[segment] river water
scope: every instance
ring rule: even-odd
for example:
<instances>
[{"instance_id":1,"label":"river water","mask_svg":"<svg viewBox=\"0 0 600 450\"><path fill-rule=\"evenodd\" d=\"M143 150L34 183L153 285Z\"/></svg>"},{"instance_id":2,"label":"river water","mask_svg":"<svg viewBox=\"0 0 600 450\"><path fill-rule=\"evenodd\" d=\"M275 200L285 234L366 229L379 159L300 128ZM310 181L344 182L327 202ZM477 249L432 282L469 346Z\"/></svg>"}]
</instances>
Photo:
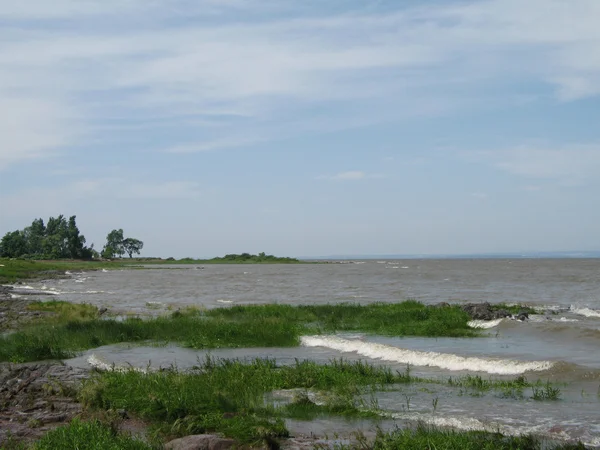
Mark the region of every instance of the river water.
<instances>
[{"instance_id":1,"label":"river water","mask_svg":"<svg viewBox=\"0 0 600 450\"><path fill-rule=\"evenodd\" d=\"M69 278L36 283L18 288L42 292L69 301L91 303L120 314L154 315L191 305L209 308L256 303L317 304L340 302L394 302L411 298L427 303L452 302L524 303L536 307L540 313L523 322L508 319L489 324L482 338L400 338L352 334L303 337L302 347L289 349L244 349L211 351L212 356L231 358L272 357L283 363L293 362L295 358L326 362L332 358L361 359L403 371L409 363L414 374L441 379L468 374L499 378L523 375L532 380L540 379L560 383L561 399L557 401L534 401L531 388L517 398L506 393L481 393L439 384L407 386L395 391L375 393L373 399L391 416L379 425L388 426L419 420L427 423L464 429L484 429L512 434L535 432L552 439L566 440L579 439L589 445L600 446L600 259L491 259L487 260L420 260L358 261L348 264L155 266L142 270L125 270L72 273ZM110 364L131 364L139 367L176 365L183 369L194 365L208 353L175 347L147 347L121 345L94 349L67 363L78 366L88 366L90 358ZM328 434L369 428L372 424L332 420L319 421L319 430ZM315 424L290 423L299 431L314 430Z\"/></svg>"}]
</instances>

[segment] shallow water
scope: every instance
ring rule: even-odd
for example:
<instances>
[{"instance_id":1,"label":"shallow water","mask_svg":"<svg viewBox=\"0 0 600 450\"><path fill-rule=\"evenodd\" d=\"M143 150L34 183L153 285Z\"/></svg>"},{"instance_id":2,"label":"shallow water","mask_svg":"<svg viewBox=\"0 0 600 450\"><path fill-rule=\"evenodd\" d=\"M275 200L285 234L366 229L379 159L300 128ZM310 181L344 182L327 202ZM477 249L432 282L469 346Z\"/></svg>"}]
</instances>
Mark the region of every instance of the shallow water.
<instances>
[{"instance_id":1,"label":"shallow water","mask_svg":"<svg viewBox=\"0 0 600 450\"><path fill-rule=\"evenodd\" d=\"M400 423L417 420L461 428L500 429L508 433L535 432L557 439L582 439L589 444L600 444L600 320L600 260L533 260L447 260L367 261L362 264L270 265L192 266L156 267L146 270L129 270L72 274L66 279L31 284L29 291L77 302L83 301L106 307L117 313L158 314L190 305L212 308L238 304L261 303L313 304L339 302L391 302L413 297L426 303L487 301L525 303L539 308L540 313L523 322L507 319L484 331L484 337L475 339L425 338L401 338L348 334L335 337L306 337L303 347L288 349L243 349L211 351L212 356L227 358L271 357L282 363L293 363L295 358L325 362L333 358L362 359L403 371L409 363L415 375L445 379L466 373L479 373L483 378L525 375L529 378L568 383L561 387L562 399L558 402L506 399L492 393L481 396L438 385L426 392L416 386L402 391L377 393L378 404ZM182 369L192 367L208 353L175 347L139 347L124 345L95 349L68 363L85 367L91 354L108 364L160 367L175 365ZM319 422L322 429L346 429L332 420ZM434 412L432 405L436 397L439 403Z\"/></svg>"}]
</instances>

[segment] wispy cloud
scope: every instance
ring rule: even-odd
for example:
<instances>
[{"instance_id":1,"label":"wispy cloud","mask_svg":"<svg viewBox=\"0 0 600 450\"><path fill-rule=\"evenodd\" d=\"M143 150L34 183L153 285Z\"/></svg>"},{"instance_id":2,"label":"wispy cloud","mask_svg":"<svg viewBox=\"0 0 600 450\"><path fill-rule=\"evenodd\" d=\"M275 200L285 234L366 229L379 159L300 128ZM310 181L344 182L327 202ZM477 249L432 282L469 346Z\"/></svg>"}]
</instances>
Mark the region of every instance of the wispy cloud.
<instances>
[{"instance_id":1,"label":"wispy cloud","mask_svg":"<svg viewBox=\"0 0 600 450\"><path fill-rule=\"evenodd\" d=\"M322 175L316 178L321 179L335 181L358 181L368 179L377 179L385 177L381 174L369 174L362 171L345 171L347 172L342 172L332 175Z\"/></svg>"},{"instance_id":2,"label":"wispy cloud","mask_svg":"<svg viewBox=\"0 0 600 450\"><path fill-rule=\"evenodd\" d=\"M533 179L542 179L557 180L563 183L580 183L592 178L596 178L600 172L600 144L594 145L575 145L558 146L554 148L530 145L526 145L510 149L470 153L468 157L493 166L500 170L504 171L516 176Z\"/></svg>"},{"instance_id":3,"label":"wispy cloud","mask_svg":"<svg viewBox=\"0 0 600 450\"><path fill-rule=\"evenodd\" d=\"M23 3L0 0L0 17L9 23L0 32L3 45L0 51L0 123L4 123L0 137L0 169L19 162L68 151L90 140L105 138L96 126L114 117L181 119L182 132L193 135L186 145L170 147L170 153L200 152L244 144L255 129L266 139L323 128L322 117L314 116L315 105L328 106L337 128L363 121L387 121L417 114L434 115L462 108L485 108L496 102L507 102L505 93L489 88L505 82L535 82L553 86L556 98L566 101L598 95L600 90L600 29L597 25L600 9L598 0L529 0L489 0L473 2L443 2L385 12L374 9L333 14L291 1L204 0L193 3L184 0L150 1L33 0ZM224 120L208 142L196 138L206 126L199 122L207 111L231 111L234 116ZM302 131L294 130L293 123L301 120L306 124ZM240 124L245 131L236 144L231 135L239 136ZM152 138L153 124L148 123L148 141Z\"/></svg>"}]
</instances>

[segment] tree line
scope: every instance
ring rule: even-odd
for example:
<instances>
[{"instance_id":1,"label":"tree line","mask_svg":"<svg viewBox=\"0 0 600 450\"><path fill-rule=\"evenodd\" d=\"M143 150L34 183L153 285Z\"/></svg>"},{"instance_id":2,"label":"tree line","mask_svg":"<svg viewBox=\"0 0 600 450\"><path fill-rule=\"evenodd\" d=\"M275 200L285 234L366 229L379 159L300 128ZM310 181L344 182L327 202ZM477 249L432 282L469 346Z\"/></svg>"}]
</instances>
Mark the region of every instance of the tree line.
<instances>
[{"instance_id":1,"label":"tree line","mask_svg":"<svg viewBox=\"0 0 600 450\"><path fill-rule=\"evenodd\" d=\"M88 247L84 236L80 232L76 223L76 216L66 217L60 214L57 218L51 216L45 224L42 218L33 220L32 224L24 229L7 232L0 242L0 257L42 259L89 259L122 257L126 253L130 258L135 254L140 254L144 242L133 238L125 238L122 229L112 230L107 236L107 241L101 253L96 251L93 244Z\"/></svg>"}]
</instances>

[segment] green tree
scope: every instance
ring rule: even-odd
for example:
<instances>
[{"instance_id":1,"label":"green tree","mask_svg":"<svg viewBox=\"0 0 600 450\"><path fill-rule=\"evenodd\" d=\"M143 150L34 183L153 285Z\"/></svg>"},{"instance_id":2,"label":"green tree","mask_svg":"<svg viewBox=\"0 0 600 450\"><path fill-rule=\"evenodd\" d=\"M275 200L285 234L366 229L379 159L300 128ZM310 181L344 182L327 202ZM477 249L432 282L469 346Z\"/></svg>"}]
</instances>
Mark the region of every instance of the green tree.
<instances>
[{"instance_id":1,"label":"green tree","mask_svg":"<svg viewBox=\"0 0 600 450\"><path fill-rule=\"evenodd\" d=\"M123 240L123 246L125 251L129 256L131 259L134 252L135 253L139 255L141 250L143 247L143 242L137 239L131 238L127 238Z\"/></svg>"},{"instance_id":2,"label":"green tree","mask_svg":"<svg viewBox=\"0 0 600 450\"><path fill-rule=\"evenodd\" d=\"M27 253L30 255L43 256L43 244L46 234L46 228L43 219L39 218L34 220L31 225L23 230L27 243L28 248Z\"/></svg>"},{"instance_id":3,"label":"green tree","mask_svg":"<svg viewBox=\"0 0 600 450\"><path fill-rule=\"evenodd\" d=\"M101 254L103 258L109 259L115 257L122 257L126 252L131 259L134 253L139 255L144 244L141 240L130 238L124 238L124 234L123 229L114 229L107 236L107 241Z\"/></svg>"},{"instance_id":4,"label":"green tree","mask_svg":"<svg viewBox=\"0 0 600 450\"><path fill-rule=\"evenodd\" d=\"M35 219L30 226L21 231L17 231L6 234L0 255L9 255L13 257L21 257L25 256L43 258L60 259L64 258L81 259L88 259L92 257L92 249L85 246L85 237L81 235L76 224L76 216L71 216L68 221L62 214L57 217L50 217L46 226L42 219Z\"/></svg>"},{"instance_id":5,"label":"green tree","mask_svg":"<svg viewBox=\"0 0 600 450\"><path fill-rule=\"evenodd\" d=\"M24 256L27 252L28 248L27 241L24 232L19 230L11 232L6 233L0 242L0 256L9 258L18 257Z\"/></svg>"},{"instance_id":6,"label":"green tree","mask_svg":"<svg viewBox=\"0 0 600 450\"><path fill-rule=\"evenodd\" d=\"M106 244L102 253L104 258L105 257L111 258L115 256L122 257L125 252L123 244L124 238L123 229L113 229L107 236L107 240Z\"/></svg>"}]
</instances>

